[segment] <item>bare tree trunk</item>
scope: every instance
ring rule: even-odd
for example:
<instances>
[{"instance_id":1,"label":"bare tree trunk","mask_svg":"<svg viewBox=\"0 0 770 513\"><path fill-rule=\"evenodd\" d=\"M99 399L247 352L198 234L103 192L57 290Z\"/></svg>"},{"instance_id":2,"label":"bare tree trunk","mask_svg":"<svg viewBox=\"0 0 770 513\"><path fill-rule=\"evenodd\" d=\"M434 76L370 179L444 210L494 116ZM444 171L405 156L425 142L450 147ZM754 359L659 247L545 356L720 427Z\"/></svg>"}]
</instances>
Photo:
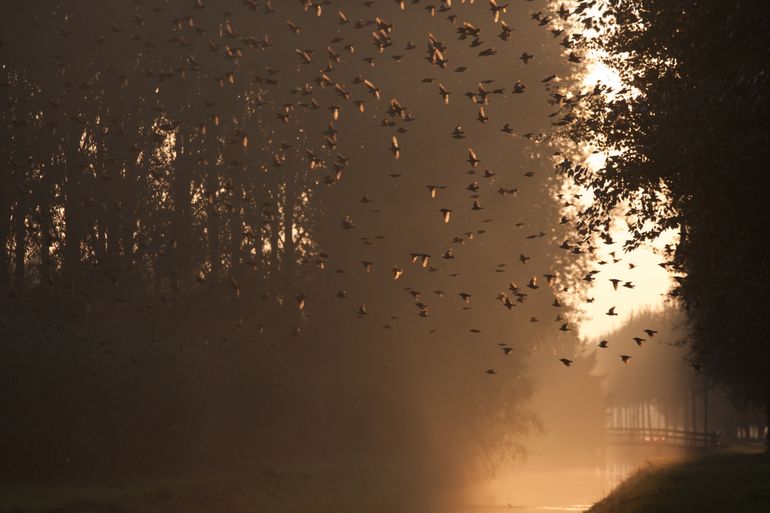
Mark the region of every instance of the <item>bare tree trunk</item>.
<instances>
[{"instance_id":1,"label":"bare tree trunk","mask_svg":"<svg viewBox=\"0 0 770 513\"><path fill-rule=\"evenodd\" d=\"M41 284L45 287L53 286L54 280L54 275L53 262L50 253L50 248L53 242L52 233L53 228L50 210L50 201L46 192L45 199L40 206L41 211L40 222L40 270Z\"/></svg>"},{"instance_id":2,"label":"bare tree trunk","mask_svg":"<svg viewBox=\"0 0 770 513\"><path fill-rule=\"evenodd\" d=\"M238 168L233 174L231 181L231 193L229 199L228 213L229 235L229 254L231 274L239 283L243 283L243 269L242 246L243 237L242 214L242 197L243 191L239 174L244 170Z\"/></svg>"},{"instance_id":3,"label":"bare tree trunk","mask_svg":"<svg viewBox=\"0 0 770 513\"><path fill-rule=\"evenodd\" d=\"M264 227L262 220L260 207L254 189L250 191L253 195L249 205L245 210L244 215L244 222L249 225L251 232L249 238L249 243L245 253L249 261L249 265L252 269L253 280L256 290L262 289L263 285L263 279L264 265L263 261L264 233Z\"/></svg>"},{"instance_id":4,"label":"bare tree trunk","mask_svg":"<svg viewBox=\"0 0 770 513\"><path fill-rule=\"evenodd\" d=\"M176 148L177 156L174 167L172 186L172 190L174 206L173 229L177 242L172 258L172 265L182 286L187 283L192 272L192 199L191 192L193 177L193 166L194 160L191 136L180 128L176 142Z\"/></svg>"},{"instance_id":5,"label":"bare tree trunk","mask_svg":"<svg viewBox=\"0 0 770 513\"><path fill-rule=\"evenodd\" d=\"M107 173L106 160L107 147L104 136L98 132L93 136L96 149L92 158L96 177L88 177L87 181L91 194L89 200L91 206L89 210L92 214L89 228L93 234L94 248L98 264L103 269L108 268L108 258L108 233L107 224L110 213L106 208L103 200L106 196L107 189L104 185L104 177Z\"/></svg>"},{"instance_id":6,"label":"bare tree trunk","mask_svg":"<svg viewBox=\"0 0 770 513\"><path fill-rule=\"evenodd\" d=\"M25 268L26 258L26 229L27 199L21 197L17 203L14 217L15 237L14 266L14 284L13 288L16 295L20 297L24 295L26 267Z\"/></svg>"},{"instance_id":7,"label":"bare tree trunk","mask_svg":"<svg viewBox=\"0 0 770 513\"><path fill-rule=\"evenodd\" d=\"M280 288L279 279L281 262L279 256L279 237L282 225L280 216L277 211L277 190L273 198L273 206L271 210L273 213L270 224L270 235L269 239L270 247L269 274L269 284L271 295L274 299L279 294Z\"/></svg>"},{"instance_id":8,"label":"bare tree trunk","mask_svg":"<svg viewBox=\"0 0 770 513\"><path fill-rule=\"evenodd\" d=\"M292 172L286 182L285 189L285 195L283 217L284 237L282 267L284 296L288 298L292 295L291 287L294 281L294 277L297 257L294 238L295 222L295 210L297 201L296 178Z\"/></svg>"},{"instance_id":9,"label":"bare tree trunk","mask_svg":"<svg viewBox=\"0 0 770 513\"><path fill-rule=\"evenodd\" d=\"M708 382L708 378L704 373L703 380L703 432L707 434L709 430L708 417L708 390L709 386Z\"/></svg>"},{"instance_id":10,"label":"bare tree trunk","mask_svg":"<svg viewBox=\"0 0 770 513\"><path fill-rule=\"evenodd\" d=\"M650 413L650 403L645 401L644 406L645 426L647 430L651 430L652 428L652 413Z\"/></svg>"},{"instance_id":11,"label":"bare tree trunk","mask_svg":"<svg viewBox=\"0 0 770 513\"><path fill-rule=\"evenodd\" d=\"M768 456L770 456L770 392L768 392L766 401L765 406L766 422L765 445L765 451Z\"/></svg>"},{"instance_id":12,"label":"bare tree trunk","mask_svg":"<svg viewBox=\"0 0 770 513\"><path fill-rule=\"evenodd\" d=\"M219 243L220 239L220 221L219 217L220 215L215 194L218 188L218 177L215 165L210 162L208 173L206 179L206 190L209 197L209 203L207 211L207 228L208 250L208 256L210 267L210 281L213 285L218 282L221 276L221 256Z\"/></svg>"},{"instance_id":13,"label":"bare tree trunk","mask_svg":"<svg viewBox=\"0 0 770 513\"><path fill-rule=\"evenodd\" d=\"M10 224L12 208L7 181L2 177L0 177L0 294L8 291L10 283L9 270L9 257L7 244L10 233Z\"/></svg>"},{"instance_id":14,"label":"bare tree trunk","mask_svg":"<svg viewBox=\"0 0 770 513\"><path fill-rule=\"evenodd\" d=\"M8 252L8 241L10 234L10 225L12 212L11 181L11 177L13 170L10 165L10 151L8 143L0 146L0 166L3 166L4 171L0 172L0 294L6 293L9 289L10 283L9 269L10 259ZM0 129L0 137L5 141L9 141L11 135L4 125Z\"/></svg>"},{"instance_id":15,"label":"bare tree trunk","mask_svg":"<svg viewBox=\"0 0 770 513\"><path fill-rule=\"evenodd\" d=\"M686 431L689 426L689 410L687 394L685 393L683 396L683 422L682 429Z\"/></svg>"},{"instance_id":16,"label":"bare tree trunk","mask_svg":"<svg viewBox=\"0 0 770 513\"><path fill-rule=\"evenodd\" d=\"M697 418L696 397L696 393L694 381L691 384L691 427L691 431L697 431Z\"/></svg>"},{"instance_id":17,"label":"bare tree trunk","mask_svg":"<svg viewBox=\"0 0 770 513\"><path fill-rule=\"evenodd\" d=\"M640 411L641 405L638 403L634 405L634 428L638 430L641 426L640 417Z\"/></svg>"},{"instance_id":18,"label":"bare tree trunk","mask_svg":"<svg viewBox=\"0 0 770 513\"><path fill-rule=\"evenodd\" d=\"M97 216L94 220L95 222L91 227L94 251L100 266L107 260L107 235L106 228L104 224L104 219Z\"/></svg>"},{"instance_id":19,"label":"bare tree trunk","mask_svg":"<svg viewBox=\"0 0 770 513\"><path fill-rule=\"evenodd\" d=\"M77 157L79 152L76 148L68 147L66 151L66 173L64 210L65 224L65 235L63 252L62 275L66 286L71 286L76 282L80 271L82 232L82 220L83 208L81 207L80 180ZM64 144L76 145L76 141L70 140Z\"/></svg>"},{"instance_id":20,"label":"bare tree trunk","mask_svg":"<svg viewBox=\"0 0 770 513\"><path fill-rule=\"evenodd\" d=\"M136 156L132 156L132 160L128 167L128 176L121 180L119 189L124 191L121 201L120 208L120 234L123 259L122 271L126 273L133 271L135 264L135 245L137 201L136 200L140 193L137 176L139 171L137 164L135 164Z\"/></svg>"},{"instance_id":21,"label":"bare tree trunk","mask_svg":"<svg viewBox=\"0 0 770 513\"><path fill-rule=\"evenodd\" d=\"M220 249L220 216L221 210L219 202L218 193L220 186L220 173L218 168L220 156L219 141L215 135L209 134L205 139L202 146L203 150L202 160L205 164L204 194L206 199L206 223L205 228L207 247L202 250L204 262L208 260L209 274L207 279L211 287L217 286L221 279L221 269L222 257Z\"/></svg>"}]
</instances>

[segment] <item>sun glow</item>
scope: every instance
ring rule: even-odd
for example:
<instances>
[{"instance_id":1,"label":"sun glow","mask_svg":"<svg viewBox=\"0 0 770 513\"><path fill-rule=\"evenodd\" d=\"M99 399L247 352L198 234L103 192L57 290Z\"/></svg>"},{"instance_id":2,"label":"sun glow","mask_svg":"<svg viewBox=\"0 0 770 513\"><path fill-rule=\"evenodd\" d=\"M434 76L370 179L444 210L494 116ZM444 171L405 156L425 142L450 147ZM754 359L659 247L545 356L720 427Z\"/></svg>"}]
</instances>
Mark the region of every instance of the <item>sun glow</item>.
<instances>
[{"instance_id":1,"label":"sun glow","mask_svg":"<svg viewBox=\"0 0 770 513\"><path fill-rule=\"evenodd\" d=\"M625 218L619 212L609 233L614 243L608 245L598 238L595 251L584 264L588 270L598 271L591 281L586 280L581 294L563 298L575 308L577 329L582 340L591 341L617 329L628 321L637 311L657 311L663 309L673 284L673 276L661 265L666 259L664 249L675 244L678 234L673 230L665 231L653 243L627 252L623 250L623 242L630 238L630 230ZM597 50L591 50L582 56L582 70L575 73L576 84L583 92L599 85L603 86L605 95L611 96L622 95L637 96L640 91L623 82L620 73L607 63L607 54ZM593 191L576 188L574 184L565 181L559 193L573 199L573 206L562 209L564 216L573 217L592 203L594 199ZM609 154L589 147L578 149L581 162L597 173L604 165ZM579 30L588 38L601 37L601 33L593 30ZM594 16L601 16L603 9L601 3L591 8ZM613 306L617 315L607 315ZM574 148L566 152L576 152Z\"/></svg>"}]
</instances>

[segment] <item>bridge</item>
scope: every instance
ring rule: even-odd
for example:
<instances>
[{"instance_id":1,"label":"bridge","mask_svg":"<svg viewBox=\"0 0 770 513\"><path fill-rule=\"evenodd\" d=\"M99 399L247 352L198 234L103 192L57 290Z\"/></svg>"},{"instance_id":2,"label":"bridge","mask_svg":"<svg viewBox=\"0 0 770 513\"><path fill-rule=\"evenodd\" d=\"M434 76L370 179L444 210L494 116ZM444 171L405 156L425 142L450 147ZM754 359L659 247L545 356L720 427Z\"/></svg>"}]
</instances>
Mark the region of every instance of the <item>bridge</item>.
<instances>
[{"instance_id":1,"label":"bridge","mask_svg":"<svg viewBox=\"0 0 770 513\"><path fill-rule=\"evenodd\" d=\"M719 433L713 433L661 428L631 428L611 427L605 429L608 443L616 445L664 445L680 447L714 448L720 446L720 437Z\"/></svg>"}]
</instances>

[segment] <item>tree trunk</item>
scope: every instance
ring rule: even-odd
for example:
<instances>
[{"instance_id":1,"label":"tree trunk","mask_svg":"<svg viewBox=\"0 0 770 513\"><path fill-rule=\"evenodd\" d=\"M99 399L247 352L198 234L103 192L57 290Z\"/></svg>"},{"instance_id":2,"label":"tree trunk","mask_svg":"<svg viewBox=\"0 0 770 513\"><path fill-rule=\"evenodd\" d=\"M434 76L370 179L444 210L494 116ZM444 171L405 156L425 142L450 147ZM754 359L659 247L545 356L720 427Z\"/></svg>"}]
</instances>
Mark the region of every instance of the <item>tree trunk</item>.
<instances>
[{"instance_id":1,"label":"tree trunk","mask_svg":"<svg viewBox=\"0 0 770 513\"><path fill-rule=\"evenodd\" d=\"M292 173L286 181L284 207L283 215L284 236L282 266L284 296L287 298L292 296L292 290L290 290L293 284L297 258L294 238L295 222L295 211L297 200L297 190L295 182L296 179Z\"/></svg>"},{"instance_id":2,"label":"tree trunk","mask_svg":"<svg viewBox=\"0 0 770 513\"><path fill-rule=\"evenodd\" d=\"M10 259L7 248L7 244L10 233L10 223L12 211L11 182L11 177L14 172L9 164L10 156L8 144L4 144L0 149L0 165L5 166L5 170L0 173L0 294L5 294L9 290L10 282L9 269ZM10 140L10 133L3 127L0 133L4 141Z\"/></svg>"},{"instance_id":3,"label":"tree trunk","mask_svg":"<svg viewBox=\"0 0 770 513\"><path fill-rule=\"evenodd\" d=\"M243 283L244 280L242 250L243 232L242 219L242 199L243 191L240 178L240 174L244 171L240 168L233 170L231 181L231 191L228 200L231 204L228 206L229 244L228 251L229 255L231 274L239 283Z\"/></svg>"},{"instance_id":4,"label":"tree trunk","mask_svg":"<svg viewBox=\"0 0 770 513\"><path fill-rule=\"evenodd\" d=\"M98 222L94 223L90 228L92 234L91 238L93 241L92 247L95 255L100 266L104 268L104 264L107 258L107 235L106 228L103 221L103 218L97 218ZM99 209L98 214L104 214Z\"/></svg>"},{"instance_id":5,"label":"tree trunk","mask_svg":"<svg viewBox=\"0 0 770 513\"><path fill-rule=\"evenodd\" d=\"M692 424L691 429L694 433L697 431L697 419L696 396L696 392L694 383L693 381L691 392L691 400L692 404L691 413L691 420Z\"/></svg>"},{"instance_id":6,"label":"tree trunk","mask_svg":"<svg viewBox=\"0 0 770 513\"><path fill-rule=\"evenodd\" d=\"M120 185L119 190L123 191L121 199L120 234L123 259L122 272L129 274L133 271L135 262L136 224L137 198L139 194L138 176L141 171L136 163L136 156L132 155L130 164L127 164L128 172L126 177L120 179Z\"/></svg>"},{"instance_id":7,"label":"tree trunk","mask_svg":"<svg viewBox=\"0 0 770 513\"><path fill-rule=\"evenodd\" d=\"M14 218L15 236L14 269L14 291L18 298L24 295L25 276L26 272L25 266L26 246L26 217L27 211L26 198L20 198L16 206Z\"/></svg>"},{"instance_id":8,"label":"tree trunk","mask_svg":"<svg viewBox=\"0 0 770 513\"><path fill-rule=\"evenodd\" d=\"M44 287L49 287L53 285L54 279L54 275L53 262L50 253L50 248L53 242L52 232L53 230L49 199L46 195L45 201L41 204L40 233L40 273L41 285Z\"/></svg>"},{"instance_id":9,"label":"tree trunk","mask_svg":"<svg viewBox=\"0 0 770 513\"><path fill-rule=\"evenodd\" d=\"M66 151L66 175L64 208L65 226L65 233L62 266L62 273L65 286L72 286L77 280L80 269L82 233L82 226L83 208L80 200L82 196L80 191L81 183L77 158L79 151L75 148L68 147ZM79 144L71 140L64 144L74 145Z\"/></svg>"},{"instance_id":10,"label":"tree trunk","mask_svg":"<svg viewBox=\"0 0 770 513\"><path fill-rule=\"evenodd\" d=\"M649 430L652 429L652 415L650 412L650 403L646 401L645 400L644 407L644 417L645 429Z\"/></svg>"},{"instance_id":11,"label":"tree trunk","mask_svg":"<svg viewBox=\"0 0 770 513\"><path fill-rule=\"evenodd\" d=\"M707 434L709 430L708 417L708 390L709 386L707 377L704 373L703 382L703 432Z\"/></svg>"},{"instance_id":12,"label":"tree trunk","mask_svg":"<svg viewBox=\"0 0 770 513\"><path fill-rule=\"evenodd\" d=\"M10 232L11 204L5 181L0 178L0 208L0 294L6 293L9 289L10 282L9 275L9 257L7 249L7 243Z\"/></svg>"},{"instance_id":13,"label":"tree trunk","mask_svg":"<svg viewBox=\"0 0 770 513\"><path fill-rule=\"evenodd\" d=\"M686 392L683 395L683 419L682 430L688 430L689 424L689 413L688 398Z\"/></svg>"},{"instance_id":14,"label":"tree trunk","mask_svg":"<svg viewBox=\"0 0 770 513\"><path fill-rule=\"evenodd\" d=\"M192 272L192 203L191 191L193 176L193 145L190 140L191 136L180 128L176 142L177 157L175 161L172 188L174 207L174 215L173 220L175 237L177 242L172 259L172 265L175 269L182 286L187 283Z\"/></svg>"},{"instance_id":15,"label":"tree trunk","mask_svg":"<svg viewBox=\"0 0 770 513\"><path fill-rule=\"evenodd\" d=\"M766 421L765 446L765 451L768 456L770 456L770 393L768 393L767 396L768 397L765 404Z\"/></svg>"},{"instance_id":16,"label":"tree trunk","mask_svg":"<svg viewBox=\"0 0 770 513\"><path fill-rule=\"evenodd\" d=\"M214 163L210 163L208 173L206 179L206 189L209 199L209 203L207 211L207 229L208 251L210 270L210 275L209 280L213 286L219 281L221 272L221 257L219 243L219 228L220 222L219 218L220 212L217 204L218 200L215 194L218 188L218 178L216 168Z\"/></svg>"}]
</instances>

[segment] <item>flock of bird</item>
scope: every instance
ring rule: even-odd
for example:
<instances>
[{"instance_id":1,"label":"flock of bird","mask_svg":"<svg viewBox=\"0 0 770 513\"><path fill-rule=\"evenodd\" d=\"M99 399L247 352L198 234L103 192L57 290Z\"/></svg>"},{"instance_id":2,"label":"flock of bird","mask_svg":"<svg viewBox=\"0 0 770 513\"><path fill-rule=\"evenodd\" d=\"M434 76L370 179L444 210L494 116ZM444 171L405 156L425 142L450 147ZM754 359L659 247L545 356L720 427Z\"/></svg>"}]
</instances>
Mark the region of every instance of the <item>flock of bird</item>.
<instances>
[{"instance_id":1,"label":"flock of bird","mask_svg":"<svg viewBox=\"0 0 770 513\"><path fill-rule=\"evenodd\" d=\"M581 37L579 33L566 34L564 26L570 17L578 17L585 28L593 27L596 20L585 14L595 2L580 2L572 11L562 4L554 19L538 11L531 14L530 19L539 26L546 27L554 37L564 36L560 44L569 51L565 59L572 64L582 63L581 58L570 48ZM327 47L328 63L315 81L322 87L330 87L344 101L352 101L359 112L365 112L368 104L363 100L352 100L351 86L362 85L377 102L381 100L385 92L371 80L358 74L349 85L331 78L343 52ZM482 29L469 22L459 20L459 15L454 13L451 0L444 0L439 7L429 5L425 7L431 16L447 12L446 20L455 25L459 41L470 41L469 46L478 49L477 58L484 58L499 54L495 46L486 46L481 37ZM525 93L527 86L522 80L516 80L510 89L491 86L495 80L479 80L476 90L465 92L464 96L477 107L476 121L484 125L490 122L489 110L492 97L498 95L519 95ZM394 159L399 160L407 150L399 137L409 131L398 123L415 121L413 113L394 97L389 102L386 113L391 117L381 120L381 126L395 128L388 147ZM396 44L393 25L378 15L372 20L359 20L353 25L356 30L372 26L372 42L380 56ZM450 45L428 32L426 62L434 69L449 71ZM495 35L503 42L508 42L514 29L503 17L510 5L488 0L492 20L501 30ZM529 294L512 282L496 298L509 311L527 300ZM332 114L324 138L326 148L335 149L338 143L338 131L333 124L340 119L341 106L337 104L328 107ZM421 78L421 84L435 84L442 104L448 106L452 103L453 91L439 78ZM465 187L471 194L471 212L484 210L479 192L486 187L477 179ZM410 287L405 287L414 302L419 317L430 317L430 306L420 298L422 293ZM482 158L472 146L467 146L468 175L478 175ZM409 253L411 263L432 271L439 270L430 263L434 257L426 253ZM593 252L595 248L566 240L558 247L578 256ZM510 123L505 123L499 131L540 143L548 135L529 132L518 135ZM338 183L349 159L338 154L335 176L327 179L326 184ZM456 209L443 206L437 209L441 223L449 224L453 221ZM482 229L452 238L452 244L464 244L487 232ZM430 199L435 200L449 187L444 184L426 184ZM314 64L315 50L296 50L302 64ZM628 290L635 287L632 281L613 277L608 280L616 292L620 285ZM561 94L556 89L551 92L553 104L562 105L577 101ZM556 290L557 274L547 272L543 276L554 293L567 293L568 289ZM456 124L450 132L452 139L461 140L467 138L462 124ZM305 10L321 16L325 5L305 1ZM555 317L561 332L574 331L561 313ZM398 265L392 265L391 274L393 281L401 280L406 270ZM517 196L518 187L499 187L496 192L503 196ZM315 152L307 151L310 168L324 164ZM458 291L464 309L470 309L472 293ZM339 224L344 229L356 229L352 216L346 214ZM449 248L436 257L448 262L456 258L455 249ZM598 84L585 95L595 95L611 92L611 88ZM535 54L523 51L518 58L525 66L535 58ZM302 30L299 23L287 19L288 29L298 36ZM345 51L354 54L354 45L346 43L338 36L331 42L342 44ZM547 87L558 80L556 74L550 74L539 81ZM349 25L351 21L341 9L337 14L340 26ZM304 312L307 296L302 293L296 297L299 311ZM532 276L525 287L531 290L540 289L537 276ZM367 260L361 260L363 272L372 273L375 264ZM357 316L362 317L368 315L367 303L363 302L357 307ZM503 356L513 354L513 348L506 343L499 343ZM592 283L600 271L592 270L583 280ZM485 168L480 177L488 180L497 174ZM453 68L454 73L465 73L470 66L461 65ZM410 39L403 48L407 51L415 50L417 45ZM375 66L376 57L364 57L363 61L369 66ZM567 367L573 365L573 360L562 357L558 360ZM626 365L633 357L621 353L620 360ZM526 265L531 257L521 254L518 261ZM392 55L392 59L398 63L404 62L404 55ZM639 347L647 339L636 336L633 340ZM611 307L606 314L611 317L617 316L616 307ZM337 298L348 298L347 292L343 289L337 293ZM603 350L610 346L606 339L597 344ZM544 237L547 233L540 231L527 239ZM407 2L396 1L402 11L407 9ZM552 303L555 308L563 306L557 296ZM645 333L651 338L658 332L649 328ZM484 371L491 375L499 373L493 367ZM360 202L367 203L373 201L367 194ZM434 293L440 298L446 295L442 289ZM612 252L613 264L622 261ZM373 8L375 2L363 2L366 7ZM523 175L531 179L534 171L528 171ZM374 244L368 237L363 237L365 244ZM564 216L559 224L568 224L569 220ZM604 243L611 244L615 242L604 236ZM470 328L470 333L480 333L480 329ZM538 318L532 315L529 322L538 322ZM321 267L325 268L326 260L321 258ZM388 323L383 326L391 330L392 324ZM559 27L553 26L557 20L561 22ZM563 120L552 125L561 126ZM568 201L564 206L575 206ZM278 117L287 122L279 112ZM599 265L608 263L600 260Z\"/></svg>"},{"instance_id":2,"label":"flock of bird","mask_svg":"<svg viewBox=\"0 0 770 513\"><path fill-rule=\"evenodd\" d=\"M337 152L345 140L338 125L345 114L384 110L386 116L380 120L380 127L392 131L378 148L366 148L367 152L389 151L395 166L411 151L409 125L420 122L411 110L391 92L365 75L383 59L388 65L410 67L407 73L432 73L415 84L435 88L436 108L450 108L460 101L473 103L476 122L486 128L496 118L493 104L498 97L515 97L531 91L522 79L511 80L511 87L497 87L494 80L479 79L475 89L459 94L451 85L450 75L467 73L473 62L454 66L453 47L426 29L422 41L399 41L395 24L376 14L381 5L392 0L366 0L359 3L372 15L355 21L345 13L345 2L301 0L305 19L283 17L284 0L242 0L244 8L266 17L272 30L284 30L296 37L295 62L284 64L291 75L294 66L302 78L312 69L314 85L301 80L289 93L302 100L276 105L270 95L284 86L277 76L288 72L269 67L249 78L266 91L259 99L260 107L277 107L274 119L282 126L297 124L298 129L305 130L296 114L298 106L325 116L326 128L318 135L320 147L299 149L282 141L272 154L272 166L278 169L288 165L288 154L297 151L310 170L328 173L320 182L331 187L340 183L352 159ZM435 223L453 225L459 212L479 212L487 209L485 192L494 192L501 198L516 198L520 187L513 185L492 186L501 174L481 166L487 157L468 143L466 147L466 172L472 181L464 189L470 193L469 204L458 207L442 203L445 193L454 186L443 183L424 183L425 197L435 205ZM481 6L472 0L437 0L437 5L419 0L393 0L404 16L419 7L431 18L443 17L455 30L459 43L472 49L477 59L487 59L502 53L486 39L489 29L462 19L466 12L458 7ZM582 35L568 28L577 24L588 30L598 23L591 11L596 0L578 2L569 7L563 4L552 11L531 12L526 22L548 31L561 46L567 66L582 64L582 58L573 48ZM574 292L561 285L558 272L542 273L543 286L538 275L532 275L522 287L511 281L495 300L508 311L519 306L540 289L553 293L552 307L558 309L564 306L559 297ZM227 61L237 61L240 55L237 43L268 50L274 44L269 34L261 37L242 35L228 12L224 14L221 31L233 42L229 46L210 40L208 50L219 53ZM450 247L435 254L420 251L408 253L408 261L422 270L440 271L438 262L449 262L459 257L457 247L474 242L488 231L483 227L454 236ZM612 91L601 83L574 97L555 86L561 81L554 73L537 80L558 110L552 126L562 126L571 120L560 113L583 97ZM509 45L517 28L508 17L512 2L486 1L495 44ZM555 247L600 266L611 263L594 258L596 234L577 240L565 240ZM214 2L194 0L190 16L175 19L176 26L205 38L206 31L196 25L196 11L216 9ZM506 137L533 144L547 140L548 133L520 132L508 121L496 129ZM333 27L327 48L305 48L301 38L305 33L316 35L320 26ZM560 194L562 213L570 209L576 214L566 215L552 224L570 225L574 216L579 215L579 193L570 198ZM429 318L432 309L417 289L405 287L419 317ZM436 130L455 140L465 140L468 136L462 122ZM392 281L401 283L410 272L404 264L384 264ZM361 64L353 79L344 80L336 71L343 64L355 61ZM295 306L302 317L314 299L303 291L295 296ZM613 276L605 282L614 290L635 288L633 281ZM519 66L528 66L539 58L534 49L523 49L518 57ZM353 215L344 215L338 224L342 230L357 230L359 226ZM356 31L368 32L369 52L360 49L352 35ZM425 52L422 65L393 49L399 48L408 53L423 47ZM470 309L474 296L470 291L456 291L462 309ZM243 79L234 70L217 77L220 86ZM575 331L563 313L554 318L560 332ZM311 259L322 270L329 266L330 257L321 251ZM202 132L220 123L219 114L212 114L210 120L198 126ZM658 331L647 328L644 339L640 335L632 340L640 347ZM376 262L360 259L361 270L366 273L375 272ZM371 314L366 302L359 303L354 310L359 318ZM582 280L592 286L600 271L593 269ZM504 357L513 354L514 348L501 342L500 351ZM527 240L548 239L544 230L528 235ZM522 266L530 266L531 256L521 253L517 259ZM312 19L330 16L336 20L321 26ZM146 19L138 13L133 21L138 28L145 25ZM574 360L556 354L563 366L570 367ZM250 143L247 134L242 134L238 142L245 147ZM621 363L628 364L633 356L620 353ZM619 315L614 305L605 314L611 318ZM451 294L438 289L433 292L439 299ZM338 290L335 297L346 300L348 291ZM359 200L363 204L374 202L368 194ZM365 246L375 244L371 237L362 237ZM600 341L597 348L610 348L608 340ZM192 54L187 61L194 68L198 62ZM523 173L524 178L534 178L535 170ZM611 264L622 261L613 251ZM231 283L236 294L240 292L238 282ZM529 323L539 322L538 316L529 316ZM499 374L495 368L488 368L486 374ZM603 236L604 245L615 242ZM504 272L503 264L494 272Z\"/></svg>"}]
</instances>

